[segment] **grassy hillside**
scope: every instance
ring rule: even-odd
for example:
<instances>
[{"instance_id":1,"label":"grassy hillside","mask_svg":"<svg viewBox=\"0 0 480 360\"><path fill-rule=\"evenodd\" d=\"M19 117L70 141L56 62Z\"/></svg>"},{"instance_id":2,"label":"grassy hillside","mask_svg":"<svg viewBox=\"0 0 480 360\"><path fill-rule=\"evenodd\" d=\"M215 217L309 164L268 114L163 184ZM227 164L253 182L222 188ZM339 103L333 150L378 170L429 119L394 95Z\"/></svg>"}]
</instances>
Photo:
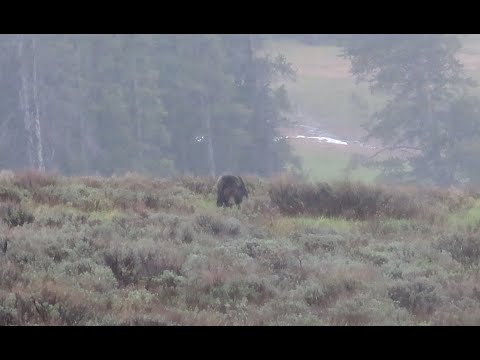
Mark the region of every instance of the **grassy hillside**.
<instances>
[{"instance_id":1,"label":"grassy hillside","mask_svg":"<svg viewBox=\"0 0 480 360\"><path fill-rule=\"evenodd\" d=\"M480 204L476 192L407 188L390 188L346 182L306 183L294 178L247 179L250 196L241 208L221 209L216 207L212 178L151 179L132 174L115 178L76 177L68 178L31 172L15 174L3 171L0 175L0 325L52 324L71 325L352 325L463 325L480 325L479 259Z\"/></svg>"}]
</instances>

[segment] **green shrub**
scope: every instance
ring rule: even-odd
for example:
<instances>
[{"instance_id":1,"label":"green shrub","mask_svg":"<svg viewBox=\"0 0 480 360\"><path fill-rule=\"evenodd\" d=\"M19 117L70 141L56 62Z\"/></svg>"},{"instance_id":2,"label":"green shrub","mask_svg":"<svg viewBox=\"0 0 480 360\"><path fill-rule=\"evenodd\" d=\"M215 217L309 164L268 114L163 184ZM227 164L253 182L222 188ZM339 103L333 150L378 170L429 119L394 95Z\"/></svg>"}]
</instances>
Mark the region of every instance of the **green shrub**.
<instances>
[{"instance_id":1,"label":"green shrub","mask_svg":"<svg viewBox=\"0 0 480 360\"><path fill-rule=\"evenodd\" d=\"M288 215L305 214L317 216L341 216L352 218L364 219L376 215L381 211L388 212L391 207L389 203L391 200L392 196L382 191L382 189L361 184L343 183L337 183L332 186L326 183L320 183L314 184L295 182L284 182L282 180L272 184L269 190L269 194L273 203L279 208L281 212ZM413 205L403 201L400 208L395 209L398 216L404 216L417 210Z\"/></svg>"},{"instance_id":2,"label":"green shrub","mask_svg":"<svg viewBox=\"0 0 480 360\"><path fill-rule=\"evenodd\" d=\"M232 217L227 218L215 214L203 213L196 216L195 219L197 225L202 230L208 233L218 236L220 235L235 236L240 234L242 225L240 221Z\"/></svg>"},{"instance_id":3,"label":"green shrub","mask_svg":"<svg viewBox=\"0 0 480 360\"><path fill-rule=\"evenodd\" d=\"M437 293L435 284L431 280L419 278L413 282L403 281L398 282L398 284L390 287L388 291L389 297L396 303L410 312L415 315L429 315L433 313L438 305L442 302Z\"/></svg>"},{"instance_id":4,"label":"green shrub","mask_svg":"<svg viewBox=\"0 0 480 360\"><path fill-rule=\"evenodd\" d=\"M18 188L15 188L10 186L0 185L0 202L7 202L20 203L24 195Z\"/></svg>"},{"instance_id":5,"label":"green shrub","mask_svg":"<svg viewBox=\"0 0 480 360\"><path fill-rule=\"evenodd\" d=\"M332 281L324 283L321 283L315 286L311 285L305 292L304 299L306 303L310 306L320 307L325 306L334 301L342 294L351 294L356 290L357 286L356 280L348 279L340 279L337 281Z\"/></svg>"},{"instance_id":6,"label":"green shrub","mask_svg":"<svg viewBox=\"0 0 480 360\"><path fill-rule=\"evenodd\" d=\"M467 231L454 233L449 235L443 235L439 240L439 249L447 251L451 254L452 258L466 266L478 265L480 260L480 231L473 232Z\"/></svg>"},{"instance_id":7,"label":"green shrub","mask_svg":"<svg viewBox=\"0 0 480 360\"><path fill-rule=\"evenodd\" d=\"M196 194L203 195L205 196L216 192L215 186L216 182L216 179L209 177L191 177L183 177L179 179L180 184L192 192Z\"/></svg>"},{"instance_id":8,"label":"green shrub","mask_svg":"<svg viewBox=\"0 0 480 360\"><path fill-rule=\"evenodd\" d=\"M82 291L60 284L47 282L38 288L36 287L33 288L30 296L32 306L43 324L60 325L68 325L66 326L81 325L83 321L93 316L92 309L89 305L88 299Z\"/></svg>"},{"instance_id":9,"label":"green shrub","mask_svg":"<svg viewBox=\"0 0 480 360\"><path fill-rule=\"evenodd\" d=\"M274 295L272 289L261 281L233 281L224 283L215 283L203 289L191 288L187 288L186 299L186 303L190 308L207 309L214 309L223 313L240 308L245 305L253 305L258 306L264 303Z\"/></svg>"},{"instance_id":10,"label":"green shrub","mask_svg":"<svg viewBox=\"0 0 480 360\"><path fill-rule=\"evenodd\" d=\"M51 186L55 185L59 183L59 174L52 172L43 172L36 170L29 169L31 170L16 171L15 175L14 184L19 187L31 190L38 187Z\"/></svg>"},{"instance_id":11,"label":"green shrub","mask_svg":"<svg viewBox=\"0 0 480 360\"><path fill-rule=\"evenodd\" d=\"M164 302L172 303L175 298L180 294L181 288L185 281L185 277L181 276L174 272L169 270L166 270L161 273L161 276L153 277L147 280L146 289L158 295Z\"/></svg>"},{"instance_id":12,"label":"green shrub","mask_svg":"<svg viewBox=\"0 0 480 360\"><path fill-rule=\"evenodd\" d=\"M144 195L142 199L146 206L151 209L158 209L159 207L160 201L158 196L154 194L148 193Z\"/></svg>"},{"instance_id":13,"label":"green shrub","mask_svg":"<svg viewBox=\"0 0 480 360\"><path fill-rule=\"evenodd\" d=\"M194 228L190 223L182 223L179 228L178 234L178 238L179 238L181 242L188 243L192 243L196 236L196 232Z\"/></svg>"},{"instance_id":14,"label":"green shrub","mask_svg":"<svg viewBox=\"0 0 480 360\"><path fill-rule=\"evenodd\" d=\"M10 203L0 204L0 213L4 222L10 227L22 226L25 224L33 223L35 219L33 214L19 205L14 204Z\"/></svg>"},{"instance_id":15,"label":"green shrub","mask_svg":"<svg viewBox=\"0 0 480 360\"><path fill-rule=\"evenodd\" d=\"M175 272L180 272L175 259L167 257L168 252L167 247L161 248L151 241L144 244L129 245L125 244L117 245L111 244L111 246L104 250L103 254L104 262L111 270L120 285L125 286L132 284L137 284L141 281L144 281L151 277L156 277L163 273L166 269Z\"/></svg>"},{"instance_id":16,"label":"green shrub","mask_svg":"<svg viewBox=\"0 0 480 360\"><path fill-rule=\"evenodd\" d=\"M427 191L396 188L377 185L369 185L346 181L333 183L332 185L325 183L309 183L288 179L280 179L273 182L268 191L272 202L284 215L291 215L306 214L316 216L325 216L329 217L338 216L353 219L366 219L381 216L400 219L405 218L411 219L418 217L432 220L439 215L439 205L450 199L450 208L457 208L462 204L466 203L467 196L458 196L454 193L435 191Z\"/></svg>"}]
</instances>

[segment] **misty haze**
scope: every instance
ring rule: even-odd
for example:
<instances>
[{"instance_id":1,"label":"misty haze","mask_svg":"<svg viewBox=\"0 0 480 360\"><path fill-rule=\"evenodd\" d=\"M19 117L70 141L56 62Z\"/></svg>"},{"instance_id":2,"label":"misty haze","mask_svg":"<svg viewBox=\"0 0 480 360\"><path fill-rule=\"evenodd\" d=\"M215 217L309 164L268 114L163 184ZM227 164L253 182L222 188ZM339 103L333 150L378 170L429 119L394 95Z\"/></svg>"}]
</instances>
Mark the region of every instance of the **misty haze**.
<instances>
[{"instance_id":1,"label":"misty haze","mask_svg":"<svg viewBox=\"0 0 480 360\"><path fill-rule=\"evenodd\" d=\"M0 325L172 325L281 326L304 325L480 325L480 85L480 35L245 34L37 35L0 35Z\"/></svg>"}]
</instances>

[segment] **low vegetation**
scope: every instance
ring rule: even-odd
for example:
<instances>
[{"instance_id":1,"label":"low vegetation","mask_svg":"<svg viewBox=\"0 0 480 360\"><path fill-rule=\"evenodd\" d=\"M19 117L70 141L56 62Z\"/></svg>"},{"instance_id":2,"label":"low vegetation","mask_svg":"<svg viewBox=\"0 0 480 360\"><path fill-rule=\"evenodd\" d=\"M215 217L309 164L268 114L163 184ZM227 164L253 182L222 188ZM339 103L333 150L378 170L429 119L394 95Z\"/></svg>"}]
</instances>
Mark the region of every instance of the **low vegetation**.
<instances>
[{"instance_id":1,"label":"low vegetation","mask_svg":"<svg viewBox=\"0 0 480 360\"><path fill-rule=\"evenodd\" d=\"M289 176L267 179L244 177L250 196L237 208L217 208L215 202L214 179L190 177L174 179L156 179L129 173L121 177L70 177L32 172L14 173L3 170L0 174L0 325L476 325L480 324L479 260L480 256L480 204L475 190L392 187L351 182L311 183Z\"/></svg>"}]
</instances>

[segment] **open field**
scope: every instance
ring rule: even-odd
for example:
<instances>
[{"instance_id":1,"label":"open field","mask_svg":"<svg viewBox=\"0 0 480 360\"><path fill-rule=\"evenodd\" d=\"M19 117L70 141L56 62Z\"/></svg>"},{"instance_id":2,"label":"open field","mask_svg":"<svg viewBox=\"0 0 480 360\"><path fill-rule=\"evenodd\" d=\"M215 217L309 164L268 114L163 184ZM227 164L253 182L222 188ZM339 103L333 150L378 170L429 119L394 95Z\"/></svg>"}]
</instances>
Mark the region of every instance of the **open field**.
<instances>
[{"instance_id":1,"label":"open field","mask_svg":"<svg viewBox=\"0 0 480 360\"><path fill-rule=\"evenodd\" d=\"M339 149L340 145L334 145L299 139L293 139L291 142L296 155L301 157L303 164L303 170L306 176L317 181L332 181L347 178L367 182L373 182L379 173L378 171L362 167L351 172L347 171L350 159L352 153L364 153L365 150L351 145L348 149Z\"/></svg>"},{"instance_id":2,"label":"open field","mask_svg":"<svg viewBox=\"0 0 480 360\"><path fill-rule=\"evenodd\" d=\"M250 195L240 208L221 209L215 206L214 179L202 178L155 179L132 174L111 178L82 177L68 178L31 172L13 174L4 170L0 175L0 325L391 325L480 325L479 259L480 205L478 192L471 191L384 187L351 182L307 183L287 176L271 179L246 178Z\"/></svg>"}]
</instances>

